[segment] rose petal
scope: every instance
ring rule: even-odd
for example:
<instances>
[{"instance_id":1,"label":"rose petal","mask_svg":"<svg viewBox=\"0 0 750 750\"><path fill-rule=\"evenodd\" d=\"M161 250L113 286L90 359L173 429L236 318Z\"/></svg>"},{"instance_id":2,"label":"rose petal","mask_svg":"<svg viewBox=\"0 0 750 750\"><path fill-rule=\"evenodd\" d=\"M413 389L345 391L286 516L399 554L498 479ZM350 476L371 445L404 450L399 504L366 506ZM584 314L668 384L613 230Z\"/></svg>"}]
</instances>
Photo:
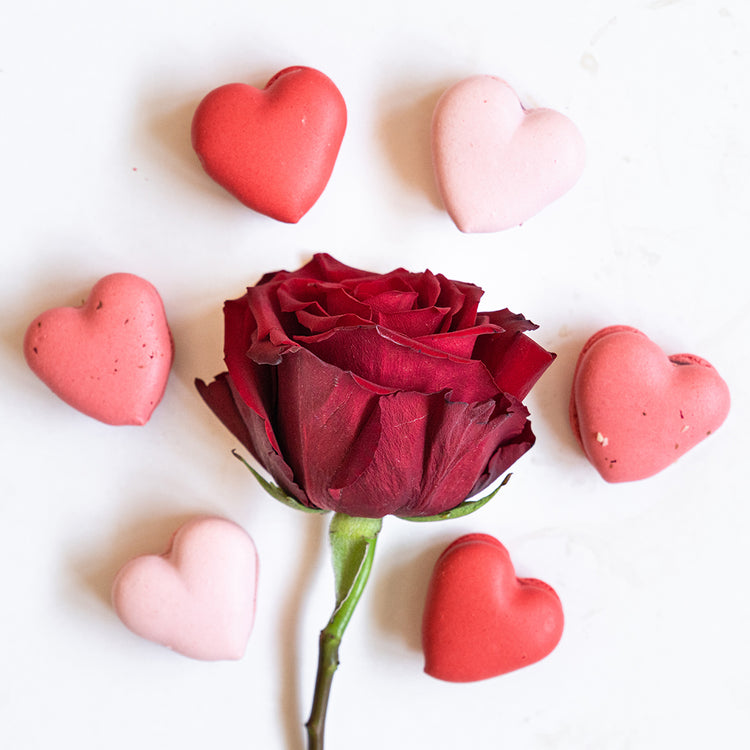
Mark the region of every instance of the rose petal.
<instances>
[{"instance_id":1,"label":"rose petal","mask_svg":"<svg viewBox=\"0 0 750 750\"><path fill-rule=\"evenodd\" d=\"M468 404L451 400L446 393L426 394L398 392L380 398L367 423L360 432L363 445L353 447L354 452L370 454L371 460L358 465L344 464L330 489L331 498L337 509L351 515L374 517L390 514L413 516L437 514L455 507L472 494L476 477L484 474L489 460L498 450L498 444L512 443L523 428L526 414L508 414L493 400L477 404Z\"/></svg>"},{"instance_id":2,"label":"rose petal","mask_svg":"<svg viewBox=\"0 0 750 750\"><path fill-rule=\"evenodd\" d=\"M290 315L281 312L274 294L269 293L269 288L256 286L248 289L244 298L225 302L225 357L229 350L238 357L248 355L258 364L274 365L278 363L285 352L295 346L287 332L295 330L294 322Z\"/></svg>"},{"instance_id":3,"label":"rose petal","mask_svg":"<svg viewBox=\"0 0 750 750\"><path fill-rule=\"evenodd\" d=\"M345 314L354 313L366 319L370 319L370 307L352 295L338 283L331 283L301 279L290 279L279 285L277 292L281 309L287 312L296 312L300 310L307 309L318 314L335 316Z\"/></svg>"},{"instance_id":4,"label":"rose petal","mask_svg":"<svg viewBox=\"0 0 750 750\"><path fill-rule=\"evenodd\" d=\"M358 465L371 461L372 446L363 446L362 430L377 402L378 394L363 382L331 365L321 361L310 352L302 349L285 356L278 368L278 403L275 422L279 440L297 483L305 488L310 504L323 509L335 508L328 492L332 479L341 469L342 465Z\"/></svg>"},{"instance_id":5,"label":"rose petal","mask_svg":"<svg viewBox=\"0 0 750 750\"><path fill-rule=\"evenodd\" d=\"M531 425L527 418L529 413L518 401L512 412L513 426L509 425L509 432L515 432L515 427L521 425L521 431L499 445L488 462L486 471L479 476L469 495L472 496L484 490L503 474L527 451L534 445L536 439L532 431Z\"/></svg>"},{"instance_id":6,"label":"rose petal","mask_svg":"<svg viewBox=\"0 0 750 750\"><path fill-rule=\"evenodd\" d=\"M304 266L294 273L294 276L305 278L313 278L325 281L341 282L365 277L372 276L372 272L359 269L349 266L337 260L327 253L316 253L310 261Z\"/></svg>"},{"instance_id":7,"label":"rose petal","mask_svg":"<svg viewBox=\"0 0 750 750\"><path fill-rule=\"evenodd\" d=\"M447 312L446 308L432 307L398 313L375 313L374 322L403 336L414 338L430 335L440 330Z\"/></svg>"},{"instance_id":8,"label":"rose petal","mask_svg":"<svg viewBox=\"0 0 750 750\"><path fill-rule=\"evenodd\" d=\"M233 387L226 372L215 377L213 382L207 385L202 381L196 380L196 386L201 396L214 413L229 430L270 474L284 491L306 505L311 505L303 490L294 482L292 470L278 452L277 443L269 422L247 407Z\"/></svg>"},{"instance_id":9,"label":"rose petal","mask_svg":"<svg viewBox=\"0 0 750 750\"><path fill-rule=\"evenodd\" d=\"M412 288L408 278L409 274L402 270L386 276L375 276L362 280L358 280L351 290L353 295L365 302L374 310L395 312L407 310L419 305L419 293Z\"/></svg>"},{"instance_id":10,"label":"rose petal","mask_svg":"<svg viewBox=\"0 0 750 750\"><path fill-rule=\"evenodd\" d=\"M481 314L481 317L501 327L503 331L482 337L477 342L473 356L481 360L492 374L499 389L522 400L556 357L523 333L538 327L520 315L515 315L506 310Z\"/></svg>"},{"instance_id":11,"label":"rose petal","mask_svg":"<svg viewBox=\"0 0 750 750\"><path fill-rule=\"evenodd\" d=\"M225 303L225 314L228 306L237 305L245 306L248 319L244 321L239 329L233 327L232 332L244 331L247 337L244 341L244 348L255 362L262 364L277 364L285 352L295 347L291 340L291 336L302 331L293 314L282 310L278 298L279 287L290 280L296 279L315 280L323 282L340 282L347 279L353 280L372 274L345 265L326 254L316 254L306 265L294 272L280 271L264 275L256 285L248 289L245 297Z\"/></svg>"},{"instance_id":12,"label":"rose petal","mask_svg":"<svg viewBox=\"0 0 750 750\"><path fill-rule=\"evenodd\" d=\"M451 312L447 319L448 326L443 330L454 331L473 326L475 324L478 305L484 291L476 285L464 282L450 280L441 274L436 277L441 285L441 294L436 304L450 308Z\"/></svg>"},{"instance_id":13,"label":"rose petal","mask_svg":"<svg viewBox=\"0 0 750 750\"><path fill-rule=\"evenodd\" d=\"M214 381L208 384L198 378L194 382L200 395L209 407L224 425L256 458L255 449L245 422L238 412L227 377L227 373L221 373L215 377Z\"/></svg>"},{"instance_id":14,"label":"rose petal","mask_svg":"<svg viewBox=\"0 0 750 750\"><path fill-rule=\"evenodd\" d=\"M440 279L428 270L421 274L407 272L400 268L399 271L403 271L404 277L412 288L419 293L418 304L419 307L430 307L437 306L443 293ZM441 306L446 306L445 300L440 301Z\"/></svg>"},{"instance_id":15,"label":"rose petal","mask_svg":"<svg viewBox=\"0 0 750 750\"><path fill-rule=\"evenodd\" d=\"M406 337L378 327L340 328L318 336L298 337L299 343L323 360L343 370L350 371L365 379L394 390L405 390L429 393L451 390L455 400L468 402L485 401L497 395L497 386L489 372L481 361L460 359Z\"/></svg>"},{"instance_id":16,"label":"rose petal","mask_svg":"<svg viewBox=\"0 0 750 750\"><path fill-rule=\"evenodd\" d=\"M307 332L320 333L342 325L359 325L371 322L371 311L369 307L355 299L339 286L296 279L285 282L278 287L278 297L282 311L293 313L299 323Z\"/></svg>"},{"instance_id":17,"label":"rose petal","mask_svg":"<svg viewBox=\"0 0 750 750\"><path fill-rule=\"evenodd\" d=\"M224 345L225 359L230 379L244 402L265 420L269 420L269 410L273 401L273 385L275 376L270 363L266 364L262 355L259 363L250 359L247 353L247 345L248 329L252 330L253 318L241 299L226 302L224 307L225 323L225 340ZM290 341L287 346L275 348L279 361L282 352L297 346Z\"/></svg>"},{"instance_id":18,"label":"rose petal","mask_svg":"<svg viewBox=\"0 0 750 750\"><path fill-rule=\"evenodd\" d=\"M497 326L487 324L452 332L417 337L417 341L421 344L442 351L455 357L470 359L472 355L478 337L490 333L498 332Z\"/></svg>"},{"instance_id":19,"label":"rose petal","mask_svg":"<svg viewBox=\"0 0 750 750\"><path fill-rule=\"evenodd\" d=\"M343 327L359 326L372 324L370 320L361 318L354 314L345 314L334 316L330 316L323 314L316 315L313 311L300 310L296 315L297 319L301 325L305 327L309 333L317 334L326 332L334 328Z\"/></svg>"}]
</instances>

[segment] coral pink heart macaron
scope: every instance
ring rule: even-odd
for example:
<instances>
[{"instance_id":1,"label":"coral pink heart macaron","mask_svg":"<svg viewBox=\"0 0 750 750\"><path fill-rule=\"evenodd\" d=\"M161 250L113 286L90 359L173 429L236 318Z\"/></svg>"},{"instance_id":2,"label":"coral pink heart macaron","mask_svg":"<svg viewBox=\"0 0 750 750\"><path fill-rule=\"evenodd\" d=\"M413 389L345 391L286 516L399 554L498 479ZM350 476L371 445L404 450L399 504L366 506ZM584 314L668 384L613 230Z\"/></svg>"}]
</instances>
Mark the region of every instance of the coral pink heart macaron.
<instances>
[{"instance_id":1,"label":"coral pink heart macaron","mask_svg":"<svg viewBox=\"0 0 750 750\"><path fill-rule=\"evenodd\" d=\"M243 657L254 622L258 565L256 549L250 536L238 525L225 519L211 516L199 516L180 526L173 536L167 551L160 555L143 555L128 562L119 571L112 585L112 600L115 611L124 624L137 635L189 657L201 660L235 660Z\"/></svg>"},{"instance_id":2,"label":"coral pink heart macaron","mask_svg":"<svg viewBox=\"0 0 750 750\"><path fill-rule=\"evenodd\" d=\"M173 344L162 300L154 286L140 277L124 272L103 277L92 289L85 303L78 307L60 307L43 312L28 327L24 341L24 355L31 369L60 398L83 413L108 424L119 425L142 425L146 423L163 396L173 359Z\"/></svg>"},{"instance_id":3,"label":"coral pink heart macaron","mask_svg":"<svg viewBox=\"0 0 750 750\"><path fill-rule=\"evenodd\" d=\"M610 482L623 482L646 478L664 469L720 427L729 412L730 398L728 386L709 362L693 354L667 355L641 331L628 326L610 326L594 334L583 347L576 366L570 402L570 420L573 431L586 456L604 479Z\"/></svg>"},{"instance_id":4,"label":"coral pink heart macaron","mask_svg":"<svg viewBox=\"0 0 750 750\"><path fill-rule=\"evenodd\" d=\"M211 91L199 104L192 121L192 143L206 173L244 204L254 210L283 222L296 223L315 204L329 181L346 128L347 114L344 99L332 80L314 68L295 66L276 73L262 90L243 83L227 84Z\"/></svg>"},{"instance_id":5,"label":"coral pink heart macaron","mask_svg":"<svg viewBox=\"0 0 750 750\"><path fill-rule=\"evenodd\" d=\"M579 130L566 116L547 108L525 109L511 87L504 81L494 76L480 75L462 80L444 92L434 109L432 125L432 154L436 182L446 210L460 230L468 233L497 231L520 225L569 190L580 177L585 163L585 146Z\"/></svg>"},{"instance_id":6,"label":"coral pink heart macaron","mask_svg":"<svg viewBox=\"0 0 750 750\"><path fill-rule=\"evenodd\" d=\"M494 537L484 534L470 534L460 538L445 549L436 562L429 585L423 617L422 636L426 673L439 679L454 682L467 682L491 678L537 662L549 654L557 645L562 635L564 620L561 602L555 591L547 584L534 578L517 578L507 549Z\"/></svg>"}]
</instances>

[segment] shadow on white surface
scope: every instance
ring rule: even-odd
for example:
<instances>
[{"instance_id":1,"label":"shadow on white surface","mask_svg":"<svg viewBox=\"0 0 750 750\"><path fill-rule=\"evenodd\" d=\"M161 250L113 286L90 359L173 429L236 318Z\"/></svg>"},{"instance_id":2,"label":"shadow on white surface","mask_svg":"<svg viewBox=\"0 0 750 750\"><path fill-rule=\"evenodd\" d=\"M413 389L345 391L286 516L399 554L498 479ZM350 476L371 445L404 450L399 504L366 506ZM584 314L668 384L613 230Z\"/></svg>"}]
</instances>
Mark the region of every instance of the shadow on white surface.
<instances>
[{"instance_id":1,"label":"shadow on white surface","mask_svg":"<svg viewBox=\"0 0 750 750\"><path fill-rule=\"evenodd\" d=\"M431 150L431 120L436 103L449 83L443 86L437 85L427 93L422 89L416 90L413 86L398 92L390 92L383 106L384 114L380 120L378 133L386 156L391 167L404 184L410 189L425 196L435 209L442 210L442 203L434 179Z\"/></svg>"},{"instance_id":2,"label":"shadow on white surface","mask_svg":"<svg viewBox=\"0 0 750 750\"><path fill-rule=\"evenodd\" d=\"M408 548L382 555L376 564L373 574L373 607L376 626L388 637L399 641L411 651L421 652L421 632L422 614L430 577L434 565L441 552L453 539L444 528L445 541L430 541L418 533L425 528L423 524L388 519L390 523L410 523L413 542Z\"/></svg>"},{"instance_id":3,"label":"shadow on white surface","mask_svg":"<svg viewBox=\"0 0 750 750\"><path fill-rule=\"evenodd\" d=\"M299 569L295 584L291 587L282 605L279 632L282 660L279 666L282 688L282 693L279 697L281 713L283 717L286 742L285 747L289 750L302 750L305 746L302 721L307 718L307 706L303 704L301 689L310 690L312 686L300 686L300 666L302 651L300 645L302 633L302 612L312 586L313 579L327 549L325 544L328 516L315 515L308 517L305 531L304 546L296 551ZM320 628L326 624L321 621Z\"/></svg>"},{"instance_id":4,"label":"shadow on white surface","mask_svg":"<svg viewBox=\"0 0 750 750\"><path fill-rule=\"evenodd\" d=\"M168 550L173 535L181 525L197 515L203 515L206 511L199 511L191 513L163 514L149 510L135 518L125 521L108 534L102 534L102 538L107 538L100 548L93 550L89 549L71 557L68 562L74 577L84 589L106 607L109 616L115 617L111 604L111 588L113 580L121 567L134 557L153 554L160 555ZM149 497L149 501L157 509L160 505L159 501Z\"/></svg>"}]
</instances>

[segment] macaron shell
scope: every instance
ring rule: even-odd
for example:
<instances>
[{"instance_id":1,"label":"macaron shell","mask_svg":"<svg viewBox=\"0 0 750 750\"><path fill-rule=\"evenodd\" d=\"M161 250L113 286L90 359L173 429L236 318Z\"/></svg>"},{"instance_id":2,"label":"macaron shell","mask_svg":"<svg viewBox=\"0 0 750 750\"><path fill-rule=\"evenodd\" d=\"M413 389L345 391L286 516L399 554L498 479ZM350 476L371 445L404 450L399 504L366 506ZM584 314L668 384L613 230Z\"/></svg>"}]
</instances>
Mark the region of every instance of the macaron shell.
<instances>
[{"instance_id":1,"label":"macaron shell","mask_svg":"<svg viewBox=\"0 0 750 750\"><path fill-rule=\"evenodd\" d=\"M426 673L438 679L454 682L477 681L501 675L539 661L553 650L562 636L564 620L561 603L556 593L548 584L533 578L517 578L507 550L496 538L485 534L471 534L460 538L443 551L435 565L428 590L423 618L422 636Z\"/></svg>"},{"instance_id":2,"label":"macaron shell","mask_svg":"<svg viewBox=\"0 0 750 750\"><path fill-rule=\"evenodd\" d=\"M690 354L667 355L642 332L628 326L612 326L597 332L584 346L577 362L570 402L570 420L573 431L586 456L605 480L612 482L634 481L652 476L667 467L720 427L730 408L729 388L712 365L703 358Z\"/></svg>"},{"instance_id":3,"label":"macaron shell","mask_svg":"<svg viewBox=\"0 0 750 750\"><path fill-rule=\"evenodd\" d=\"M118 573L112 585L112 600L115 611L124 624L137 635L189 657L201 660L237 660L244 655L254 622L258 565L255 546L249 535L238 525L225 519L210 516L193 518L177 530L167 551L161 555L145 555L132 559Z\"/></svg>"},{"instance_id":4,"label":"macaron shell","mask_svg":"<svg viewBox=\"0 0 750 750\"><path fill-rule=\"evenodd\" d=\"M94 287L83 306L55 308L42 313L28 327L24 341L24 355L32 371L65 402L87 415L111 425L142 425L146 423L163 396L173 359L173 344L161 297L150 283L133 274L117 273L102 278Z\"/></svg>"},{"instance_id":5,"label":"macaron shell","mask_svg":"<svg viewBox=\"0 0 750 750\"><path fill-rule=\"evenodd\" d=\"M317 201L329 181L346 128L347 114L344 99L330 78L312 68L297 66L284 69L275 75L262 90L242 83L227 84L211 91L199 104L192 121L192 144L206 173L245 205L258 212L283 222L296 223Z\"/></svg>"},{"instance_id":6,"label":"macaron shell","mask_svg":"<svg viewBox=\"0 0 750 750\"><path fill-rule=\"evenodd\" d=\"M504 81L494 76L480 75L465 79L445 91L435 107L432 126L432 153L436 182L446 210L460 230L467 233L500 231L521 224L569 190L581 176L585 161L585 146L579 130L567 117L551 109L524 109L512 88Z\"/></svg>"}]
</instances>

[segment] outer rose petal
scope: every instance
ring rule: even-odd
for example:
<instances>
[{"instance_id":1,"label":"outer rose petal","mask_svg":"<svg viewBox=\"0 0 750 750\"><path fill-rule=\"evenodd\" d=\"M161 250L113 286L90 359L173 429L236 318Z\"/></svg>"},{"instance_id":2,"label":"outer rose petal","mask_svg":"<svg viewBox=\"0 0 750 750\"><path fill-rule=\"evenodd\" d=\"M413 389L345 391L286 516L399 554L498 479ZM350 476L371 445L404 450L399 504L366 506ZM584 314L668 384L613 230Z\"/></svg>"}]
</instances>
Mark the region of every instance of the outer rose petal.
<instances>
[{"instance_id":1,"label":"outer rose petal","mask_svg":"<svg viewBox=\"0 0 750 750\"><path fill-rule=\"evenodd\" d=\"M500 445L490 459L486 470L477 480L469 495L471 496L484 490L511 467L520 457L534 445L535 439L530 422L526 421L520 434L514 438ZM524 407L521 411L516 413L516 419L521 414L528 414Z\"/></svg>"},{"instance_id":2,"label":"outer rose petal","mask_svg":"<svg viewBox=\"0 0 750 750\"><path fill-rule=\"evenodd\" d=\"M224 307L225 321L225 359L230 380L242 401L268 425L268 438L274 450L280 453L278 445L270 427L270 414L273 407L275 380L275 372L273 366L266 364L258 364L250 359L246 353L247 329L252 325L253 321L245 305L243 299L227 302Z\"/></svg>"},{"instance_id":3,"label":"outer rose petal","mask_svg":"<svg viewBox=\"0 0 750 750\"><path fill-rule=\"evenodd\" d=\"M361 433L377 403L378 393L360 380L320 360L307 350L301 349L296 352L287 354L278 368L278 403L275 421L276 431L285 457L294 474L296 482L305 489L307 497L305 504L324 509L338 510L338 506L332 501L328 491L333 478L342 470L342 466L363 466L370 462L377 440L371 444Z\"/></svg>"},{"instance_id":4,"label":"outer rose petal","mask_svg":"<svg viewBox=\"0 0 750 750\"><path fill-rule=\"evenodd\" d=\"M479 338L472 357L482 360L492 374L499 389L522 401L544 372L555 359L555 355L547 351L533 340L525 335L526 331L533 330L538 327L520 315L516 315L506 310L487 313L480 313L479 318L503 328L502 332Z\"/></svg>"},{"instance_id":5,"label":"outer rose petal","mask_svg":"<svg viewBox=\"0 0 750 750\"><path fill-rule=\"evenodd\" d=\"M371 461L358 473L356 464L345 465L346 470L330 488L331 503L335 509L354 516L377 517L389 514L410 516L433 515L455 507L472 494L477 477L491 474L488 461L505 445L514 445L525 424L527 412L521 405L518 413L505 413L503 408L508 403L498 404L493 400L475 404L450 401L447 393L425 394L409 392L398 392L379 397L377 406L361 433L362 446L354 445L354 451L371 454Z\"/></svg>"},{"instance_id":6,"label":"outer rose petal","mask_svg":"<svg viewBox=\"0 0 750 750\"><path fill-rule=\"evenodd\" d=\"M221 373L208 386L202 381L196 379L196 386L202 398L215 414L230 431L251 453L262 466L267 470L286 493L306 505L310 505L304 492L294 481L293 473L280 454L274 449L268 436L273 434L270 425L245 405L232 385L227 373Z\"/></svg>"},{"instance_id":7,"label":"outer rose petal","mask_svg":"<svg viewBox=\"0 0 750 750\"><path fill-rule=\"evenodd\" d=\"M227 378L227 373L218 374L212 383L208 384L199 379L194 380L196 387L204 401L229 431L258 459L253 441L246 424L239 412L235 403L231 387Z\"/></svg>"}]
</instances>

